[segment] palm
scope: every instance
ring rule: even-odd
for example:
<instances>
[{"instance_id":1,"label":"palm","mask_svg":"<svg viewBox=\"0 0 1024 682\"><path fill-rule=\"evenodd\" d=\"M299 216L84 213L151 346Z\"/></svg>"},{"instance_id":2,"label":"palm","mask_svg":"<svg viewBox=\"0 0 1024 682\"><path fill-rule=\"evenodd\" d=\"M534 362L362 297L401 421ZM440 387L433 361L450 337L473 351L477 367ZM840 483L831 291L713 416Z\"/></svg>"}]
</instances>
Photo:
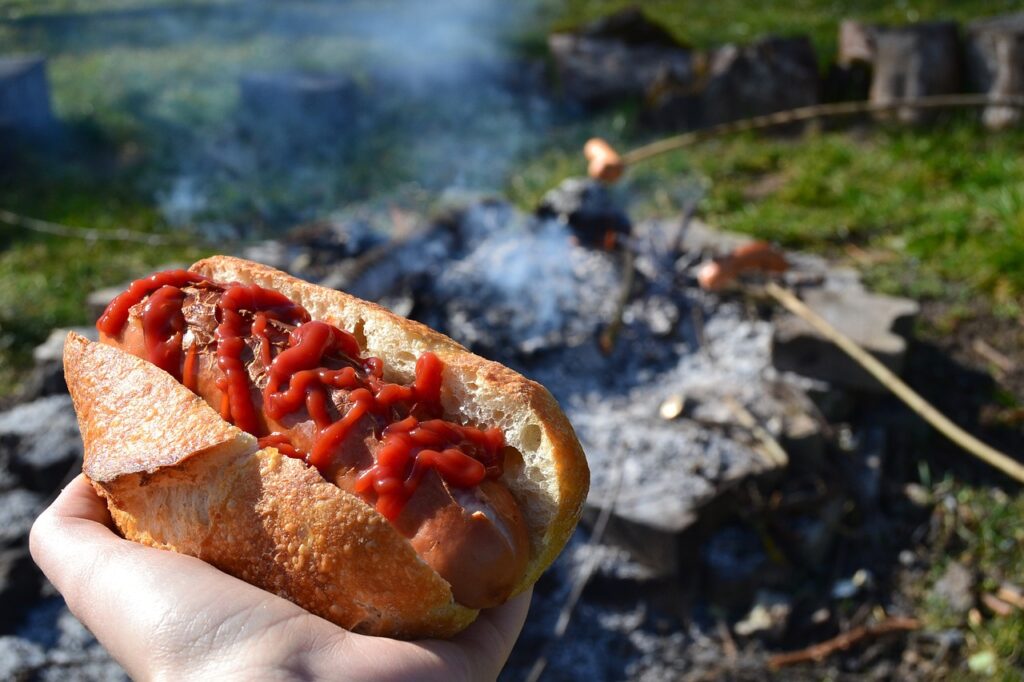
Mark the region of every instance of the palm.
<instances>
[{"instance_id":1,"label":"palm","mask_svg":"<svg viewBox=\"0 0 1024 682\"><path fill-rule=\"evenodd\" d=\"M281 598L225 574L198 559L145 547L119 538L112 530L106 506L80 475L38 520L32 534L32 555L66 599L72 610L135 678L194 678L211 676L246 678L291 676L372 679L483 679L497 675L525 619L530 596L524 595L501 607L484 613L469 629L450 641L430 640L408 642L351 634Z\"/></svg>"}]
</instances>

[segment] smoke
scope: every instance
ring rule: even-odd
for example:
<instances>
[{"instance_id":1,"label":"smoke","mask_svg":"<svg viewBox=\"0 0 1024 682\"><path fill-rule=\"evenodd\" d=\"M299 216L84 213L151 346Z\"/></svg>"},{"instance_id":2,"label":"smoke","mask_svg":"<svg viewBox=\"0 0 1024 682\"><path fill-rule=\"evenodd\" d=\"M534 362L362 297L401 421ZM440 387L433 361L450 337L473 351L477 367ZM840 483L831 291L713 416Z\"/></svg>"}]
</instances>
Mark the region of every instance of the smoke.
<instances>
[{"instance_id":1,"label":"smoke","mask_svg":"<svg viewBox=\"0 0 1024 682\"><path fill-rule=\"evenodd\" d=\"M614 263L606 255L577 247L567 226L555 220L518 219L509 221L503 211L481 206L469 212L463 221L463 230L475 230L481 235L465 256L442 271L437 283L438 292L446 304L446 322L449 332L472 347L483 346L492 349L514 349L527 353L553 345L578 345L592 339L596 328L610 317L619 280ZM504 224L496 229L491 223L495 218Z\"/></svg>"},{"instance_id":2,"label":"smoke","mask_svg":"<svg viewBox=\"0 0 1024 682\"><path fill-rule=\"evenodd\" d=\"M106 16L68 38L72 49L95 50L104 38L131 41L137 65L110 64L109 80L130 91L111 106L128 106L147 130L163 137L165 177L157 194L172 224L234 223L247 229L255 225L272 230L324 214L348 202L411 186L433 193L449 187L490 190L502 185L512 163L542 143L552 112L543 94L543 66L518 56L511 43L531 26L530 4L480 0L334 2L322 1L225 3L203 8L181 7Z\"/></svg>"}]
</instances>

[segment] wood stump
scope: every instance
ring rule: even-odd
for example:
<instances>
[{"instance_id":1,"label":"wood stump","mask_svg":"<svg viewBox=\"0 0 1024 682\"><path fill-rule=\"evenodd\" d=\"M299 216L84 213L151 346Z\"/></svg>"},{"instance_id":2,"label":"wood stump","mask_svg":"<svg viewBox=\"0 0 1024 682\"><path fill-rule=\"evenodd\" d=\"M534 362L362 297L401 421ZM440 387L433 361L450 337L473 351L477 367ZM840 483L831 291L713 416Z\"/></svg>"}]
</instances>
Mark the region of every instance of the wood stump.
<instances>
[{"instance_id":1,"label":"wood stump","mask_svg":"<svg viewBox=\"0 0 1024 682\"><path fill-rule=\"evenodd\" d=\"M955 22L925 22L900 26L868 25L846 19L840 26L838 63L850 67L868 62L871 66L872 75L868 98L873 103L886 104L897 100L955 93L961 91L960 42L958 27ZM897 120L904 123L917 123L926 120L926 111L904 106L896 111L878 114L878 118L885 120Z\"/></svg>"},{"instance_id":2,"label":"wood stump","mask_svg":"<svg viewBox=\"0 0 1024 682\"><path fill-rule=\"evenodd\" d=\"M46 62L42 56L11 56L0 58L0 130L5 129L37 135L49 133L57 124L51 108L49 88L46 75Z\"/></svg>"},{"instance_id":3,"label":"wood stump","mask_svg":"<svg viewBox=\"0 0 1024 682\"><path fill-rule=\"evenodd\" d=\"M994 98L1003 97L1024 96L1024 12L977 21L968 26L965 34L967 75L970 88ZM1021 108L989 105L983 112L982 119L985 126L994 130L1007 128L1017 124L1021 119Z\"/></svg>"}]
</instances>

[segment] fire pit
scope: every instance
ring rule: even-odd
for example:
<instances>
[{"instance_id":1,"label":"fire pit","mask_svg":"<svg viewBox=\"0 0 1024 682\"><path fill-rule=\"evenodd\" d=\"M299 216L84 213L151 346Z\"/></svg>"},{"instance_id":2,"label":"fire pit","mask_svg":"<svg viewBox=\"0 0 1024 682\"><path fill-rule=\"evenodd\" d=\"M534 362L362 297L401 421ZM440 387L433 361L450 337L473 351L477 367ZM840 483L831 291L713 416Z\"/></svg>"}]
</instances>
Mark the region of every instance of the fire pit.
<instances>
[{"instance_id":1,"label":"fire pit","mask_svg":"<svg viewBox=\"0 0 1024 682\"><path fill-rule=\"evenodd\" d=\"M580 533L538 587L532 614L504 678L524 680L542 659L551 678L588 676L670 679L719 673L723 647L735 647L727 621L749 635L787 631L785 619L765 622L759 613L790 614L793 599L775 591L794 581L793 567L778 563L779 551L736 515L765 504L757 491L780 479L783 470L820 468L829 424L850 396L831 383L776 369L777 327L767 308L738 295L705 293L696 286L695 273L708 254L732 250L744 238L718 233L688 218L647 221L630 226L622 211L575 182L557 203L532 216L496 199L461 202L429 221L395 211L390 235L371 221L324 220L293 231L286 240L251 246L244 255L377 301L443 331L478 353L500 360L548 387L566 410L589 457L593 483ZM796 477L801 504L773 503L790 520L784 538L812 563L832 550L843 498ZM829 292L860 291L856 278L815 258L790 253L793 279ZM26 623L72 623L58 600L30 602ZM744 640L742 654L729 665L734 673L763 670L765 660L760 638ZM23 631L44 661L59 654L60 640L41 648L29 629ZM81 640L82 664L101 665L94 643ZM580 215L594 219L613 239L599 239ZM572 195L603 210L573 211ZM17 409L46 411L53 396ZM46 361L38 371L59 374L59 364ZM856 476L870 475L871 467L852 468ZM565 637L550 647L553 632ZM41 387L55 383L41 376ZM32 492L35 507L44 501Z\"/></svg>"}]
</instances>

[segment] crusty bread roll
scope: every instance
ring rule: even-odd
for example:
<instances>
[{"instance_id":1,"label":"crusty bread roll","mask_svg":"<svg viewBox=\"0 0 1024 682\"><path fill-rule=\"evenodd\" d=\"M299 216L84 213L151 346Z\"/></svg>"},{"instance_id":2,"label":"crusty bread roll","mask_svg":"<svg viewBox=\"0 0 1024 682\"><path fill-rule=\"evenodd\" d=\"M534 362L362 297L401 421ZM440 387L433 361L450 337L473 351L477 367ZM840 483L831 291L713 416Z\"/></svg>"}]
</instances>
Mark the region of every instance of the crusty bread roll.
<instances>
[{"instance_id":1,"label":"crusty bread roll","mask_svg":"<svg viewBox=\"0 0 1024 682\"><path fill-rule=\"evenodd\" d=\"M417 556L409 541L369 504L323 479L316 470L271 448L259 449L255 438L226 422L200 398L158 367L120 350L70 334L65 349L65 371L85 442L84 472L107 502L117 527L130 540L199 557L229 573L286 598L350 631L403 638L450 637L473 621L477 612L454 602L449 584ZM546 389L505 367L472 354L447 337L352 296L306 283L276 270L240 259L219 256L196 263L191 270L217 280L259 285L283 293L319 319L354 333L364 353L383 358L388 380L410 382L418 355L430 350L444 362L442 401L446 420L498 427L521 458L507 463L502 479L520 505L531 538L530 564L513 594L531 586L561 551L579 517L590 479L584 455L566 418Z\"/></svg>"}]
</instances>

